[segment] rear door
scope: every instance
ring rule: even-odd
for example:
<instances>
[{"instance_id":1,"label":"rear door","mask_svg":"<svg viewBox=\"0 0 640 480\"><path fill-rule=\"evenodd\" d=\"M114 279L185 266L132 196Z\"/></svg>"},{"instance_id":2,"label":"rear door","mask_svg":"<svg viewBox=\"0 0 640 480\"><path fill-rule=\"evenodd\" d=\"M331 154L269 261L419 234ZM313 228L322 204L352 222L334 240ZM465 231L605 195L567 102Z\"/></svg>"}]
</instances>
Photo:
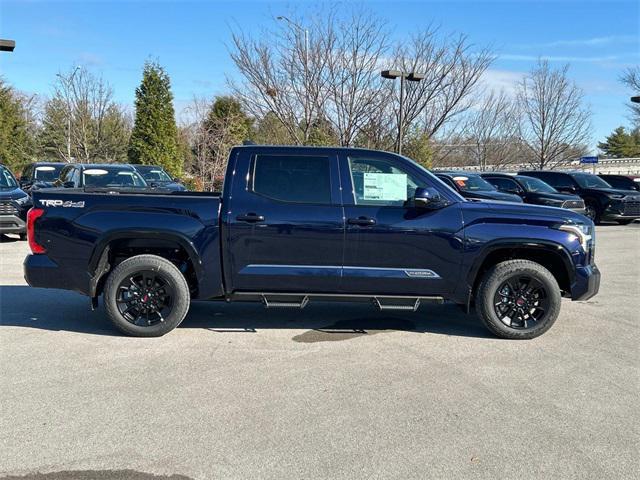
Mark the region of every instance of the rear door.
<instances>
[{"instance_id":1,"label":"rear door","mask_svg":"<svg viewBox=\"0 0 640 480\"><path fill-rule=\"evenodd\" d=\"M336 152L329 149L309 149L273 148L269 149L239 149L232 189L227 212L222 216L228 226L227 241L229 256L226 266L231 275L230 286L232 290L243 291L295 292L335 292L338 288L342 264L344 244L344 226L343 209L340 203L340 189Z\"/></svg>"},{"instance_id":2,"label":"rear door","mask_svg":"<svg viewBox=\"0 0 640 480\"><path fill-rule=\"evenodd\" d=\"M453 291L459 278L459 269L463 245L461 240L462 220L460 208L453 194L445 192L445 188L427 173L402 158L379 152L343 152L340 159L346 222L345 253L341 291L345 293L363 293L398 295L442 295ZM452 195L448 206L435 210L429 210L412 207L411 200L417 187L435 187L445 196Z\"/></svg>"}]
</instances>

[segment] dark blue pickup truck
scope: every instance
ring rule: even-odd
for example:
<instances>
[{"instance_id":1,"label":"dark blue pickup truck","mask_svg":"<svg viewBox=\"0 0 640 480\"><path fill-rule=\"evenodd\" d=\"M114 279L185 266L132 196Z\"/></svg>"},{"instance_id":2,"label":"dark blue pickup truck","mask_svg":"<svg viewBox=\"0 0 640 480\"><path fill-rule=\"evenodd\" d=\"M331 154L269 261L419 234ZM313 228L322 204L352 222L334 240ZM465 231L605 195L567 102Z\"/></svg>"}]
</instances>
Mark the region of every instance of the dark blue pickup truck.
<instances>
[{"instance_id":1,"label":"dark blue pickup truck","mask_svg":"<svg viewBox=\"0 0 640 480\"><path fill-rule=\"evenodd\" d=\"M262 302L266 307L302 308L314 301L368 301L381 310L415 311L420 303L453 301L469 312L474 306L478 316L493 333L502 338L534 338L549 329L559 314L562 296L584 301L597 293L601 276L594 262L594 225L588 218L567 210L502 202L466 200L422 167L407 158L385 152L343 148L241 146L231 150L222 193L169 192L163 193L101 189L41 190L34 192L34 207L28 214L28 238L33 253L24 260L25 278L32 287L72 289L90 297L94 308L101 294L109 317L122 332L138 336L161 336L176 327L186 316L191 299Z\"/></svg>"}]
</instances>

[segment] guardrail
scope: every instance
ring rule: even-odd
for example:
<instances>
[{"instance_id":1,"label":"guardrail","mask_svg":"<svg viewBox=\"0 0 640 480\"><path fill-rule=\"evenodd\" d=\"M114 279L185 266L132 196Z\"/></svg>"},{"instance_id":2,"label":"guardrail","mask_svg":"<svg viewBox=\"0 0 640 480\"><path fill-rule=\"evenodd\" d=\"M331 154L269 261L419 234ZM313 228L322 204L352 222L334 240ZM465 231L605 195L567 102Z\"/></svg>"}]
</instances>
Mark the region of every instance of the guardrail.
<instances>
[{"instance_id":1,"label":"guardrail","mask_svg":"<svg viewBox=\"0 0 640 480\"><path fill-rule=\"evenodd\" d=\"M574 160L565 164L555 167L554 170L562 171L573 170L579 170L593 172L595 166L595 172L599 173L632 175L640 175L640 157L632 158L600 159L597 164L581 164L578 160ZM517 164L511 164L502 166L486 165L484 171L497 171L513 172L532 169L531 165L527 163L521 163ZM437 167L432 170L460 170L474 172L480 172L484 170L480 166L474 165L469 166L452 167Z\"/></svg>"}]
</instances>

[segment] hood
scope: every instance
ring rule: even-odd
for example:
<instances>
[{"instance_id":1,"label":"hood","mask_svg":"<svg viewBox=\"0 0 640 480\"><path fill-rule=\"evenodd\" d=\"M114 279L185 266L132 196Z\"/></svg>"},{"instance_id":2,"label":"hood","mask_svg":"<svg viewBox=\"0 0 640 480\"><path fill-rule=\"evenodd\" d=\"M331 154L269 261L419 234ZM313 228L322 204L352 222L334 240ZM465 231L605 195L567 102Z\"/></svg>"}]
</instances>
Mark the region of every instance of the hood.
<instances>
[{"instance_id":1,"label":"hood","mask_svg":"<svg viewBox=\"0 0 640 480\"><path fill-rule=\"evenodd\" d=\"M10 188L4 189L0 188L0 200L14 200L28 196L26 192L24 192L21 188L18 187L14 188Z\"/></svg>"},{"instance_id":2,"label":"hood","mask_svg":"<svg viewBox=\"0 0 640 480\"><path fill-rule=\"evenodd\" d=\"M611 188L582 188L583 192L590 193L588 192L603 193L613 195L621 195L629 197L635 197L640 201L640 195L637 191L631 190L627 190Z\"/></svg>"},{"instance_id":3,"label":"hood","mask_svg":"<svg viewBox=\"0 0 640 480\"><path fill-rule=\"evenodd\" d=\"M492 217L502 216L506 219L516 219L523 220L523 223L539 224L542 223L584 223L588 224L592 221L587 217L571 210L555 207L530 204L494 201L482 201L480 202L467 202L472 205L475 203L475 210L480 209L489 210Z\"/></svg>"},{"instance_id":4,"label":"hood","mask_svg":"<svg viewBox=\"0 0 640 480\"><path fill-rule=\"evenodd\" d=\"M186 189L187 188L183 185L177 182L149 182L157 185L157 186L151 188L156 188L165 190L176 191L185 191Z\"/></svg>"},{"instance_id":5,"label":"hood","mask_svg":"<svg viewBox=\"0 0 640 480\"><path fill-rule=\"evenodd\" d=\"M546 199L566 201L578 201L583 200L578 195L559 193L537 192L528 192L528 195L533 198Z\"/></svg>"},{"instance_id":6,"label":"hood","mask_svg":"<svg viewBox=\"0 0 640 480\"><path fill-rule=\"evenodd\" d=\"M508 202L522 203L522 199L518 195L497 191L473 191L475 192L460 191L461 195L467 198L487 199L492 200L498 200Z\"/></svg>"}]
</instances>

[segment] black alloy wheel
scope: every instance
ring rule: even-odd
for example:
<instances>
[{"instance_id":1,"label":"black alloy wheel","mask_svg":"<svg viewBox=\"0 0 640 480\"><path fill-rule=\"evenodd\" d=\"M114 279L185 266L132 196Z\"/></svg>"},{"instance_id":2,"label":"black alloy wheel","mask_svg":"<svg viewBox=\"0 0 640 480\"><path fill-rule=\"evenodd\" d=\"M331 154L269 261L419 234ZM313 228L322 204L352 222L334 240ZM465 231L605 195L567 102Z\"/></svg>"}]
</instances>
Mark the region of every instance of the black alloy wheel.
<instances>
[{"instance_id":1,"label":"black alloy wheel","mask_svg":"<svg viewBox=\"0 0 640 480\"><path fill-rule=\"evenodd\" d=\"M494 296L494 310L497 317L508 327L523 330L534 328L544 317L548 310L549 299L544 285L536 278L526 275L516 275L501 283Z\"/></svg>"},{"instance_id":2,"label":"black alloy wheel","mask_svg":"<svg viewBox=\"0 0 640 480\"><path fill-rule=\"evenodd\" d=\"M118 310L126 320L134 325L143 327L157 324L164 321L170 315L173 303L174 288L170 280L157 272L149 270L144 270L131 275L119 284L116 302Z\"/></svg>"}]
</instances>

